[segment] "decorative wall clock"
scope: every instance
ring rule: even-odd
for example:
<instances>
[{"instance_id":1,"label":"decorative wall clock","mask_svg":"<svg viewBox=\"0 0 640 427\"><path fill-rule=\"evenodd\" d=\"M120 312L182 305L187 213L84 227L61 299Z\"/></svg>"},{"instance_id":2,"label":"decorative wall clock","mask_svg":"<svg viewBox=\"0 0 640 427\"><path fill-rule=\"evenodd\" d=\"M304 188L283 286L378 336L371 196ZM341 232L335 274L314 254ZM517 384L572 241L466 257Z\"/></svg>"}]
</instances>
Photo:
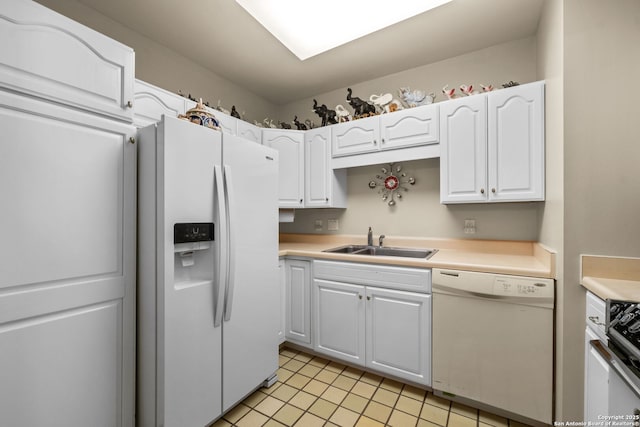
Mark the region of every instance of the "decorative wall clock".
<instances>
[{"instance_id":1,"label":"decorative wall clock","mask_svg":"<svg viewBox=\"0 0 640 427\"><path fill-rule=\"evenodd\" d=\"M412 177L408 177L406 173L402 171L402 165L390 163L387 167L381 167L381 174L377 174L374 179L369 182L369 188L374 189L379 188L378 193L382 195L382 200L387 202L389 206L396 206L396 199L400 200L403 196L403 193L408 191L406 184L415 185L415 179Z\"/></svg>"}]
</instances>

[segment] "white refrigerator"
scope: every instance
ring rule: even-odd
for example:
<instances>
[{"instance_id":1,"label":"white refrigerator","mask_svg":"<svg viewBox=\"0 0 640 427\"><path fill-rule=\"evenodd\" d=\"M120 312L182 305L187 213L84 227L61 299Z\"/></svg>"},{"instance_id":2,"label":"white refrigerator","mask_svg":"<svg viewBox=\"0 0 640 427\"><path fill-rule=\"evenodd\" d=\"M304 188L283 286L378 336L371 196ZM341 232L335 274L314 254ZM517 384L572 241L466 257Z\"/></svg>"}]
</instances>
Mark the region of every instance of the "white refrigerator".
<instances>
[{"instance_id":1,"label":"white refrigerator","mask_svg":"<svg viewBox=\"0 0 640 427\"><path fill-rule=\"evenodd\" d=\"M274 150L247 140L170 117L165 117L156 124L139 131L138 219L138 255L137 426L203 426L209 424L266 381L274 381L278 363L278 330L279 318L277 186L278 153Z\"/></svg>"}]
</instances>

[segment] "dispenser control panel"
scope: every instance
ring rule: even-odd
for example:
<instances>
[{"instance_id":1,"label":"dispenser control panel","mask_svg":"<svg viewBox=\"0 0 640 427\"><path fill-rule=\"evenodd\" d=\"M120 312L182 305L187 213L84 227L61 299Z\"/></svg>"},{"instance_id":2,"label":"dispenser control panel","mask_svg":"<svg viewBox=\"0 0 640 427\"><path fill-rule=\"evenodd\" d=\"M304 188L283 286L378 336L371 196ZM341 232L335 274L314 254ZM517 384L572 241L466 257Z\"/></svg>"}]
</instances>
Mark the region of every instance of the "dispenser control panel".
<instances>
[{"instance_id":1,"label":"dispenser control panel","mask_svg":"<svg viewBox=\"0 0 640 427\"><path fill-rule=\"evenodd\" d=\"M174 226L174 244L199 242L214 241L214 223L176 223Z\"/></svg>"}]
</instances>

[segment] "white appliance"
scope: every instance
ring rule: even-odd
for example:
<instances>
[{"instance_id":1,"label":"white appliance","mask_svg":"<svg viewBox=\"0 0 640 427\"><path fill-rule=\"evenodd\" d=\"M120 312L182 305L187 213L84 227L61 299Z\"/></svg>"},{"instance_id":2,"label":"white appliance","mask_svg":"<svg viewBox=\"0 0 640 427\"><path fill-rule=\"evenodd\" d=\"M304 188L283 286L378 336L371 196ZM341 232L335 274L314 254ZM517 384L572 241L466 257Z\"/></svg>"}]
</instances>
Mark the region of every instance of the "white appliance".
<instances>
[{"instance_id":1,"label":"white appliance","mask_svg":"<svg viewBox=\"0 0 640 427\"><path fill-rule=\"evenodd\" d=\"M266 381L274 381L278 363L279 292L278 259L277 152L253 142L164 115L159 123L139 130L139 185L138 374L138 426L203 426L209 424Z\"/></svg>"},{"instance_id":2,"label":"white appliance","mask_svg":"<svg viewBox=\"0 0 640 427\"><path fill-rule=\"evenodd\" d=\"M505 411L509 414L548 424L552 424L553 382L553 327L554 283L553 279L546 279L438 269L433 269L432 289L433 297L433 360L432 385L434 389L477 402L491 408Z\"/></svg>"}]
</instances>

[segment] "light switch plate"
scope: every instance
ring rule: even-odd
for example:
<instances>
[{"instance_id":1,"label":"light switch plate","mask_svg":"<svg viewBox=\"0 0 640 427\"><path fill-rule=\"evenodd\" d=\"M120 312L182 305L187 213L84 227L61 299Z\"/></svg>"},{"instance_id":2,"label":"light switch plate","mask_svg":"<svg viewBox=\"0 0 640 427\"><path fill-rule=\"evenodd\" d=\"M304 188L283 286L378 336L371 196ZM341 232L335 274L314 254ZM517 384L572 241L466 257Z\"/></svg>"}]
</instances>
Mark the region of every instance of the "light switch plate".
<instances>
[{"instance_id":1,"label":"light switch plate","mask_svg":"<svg viewBox=\"0 0 640 427\"><path fill-rule=\"evenodd\" d=\"M338 219L328 219L327 223L327 227L328 231L338 231L339 229L339 224Z\"/></svg>"}]
</instances>

